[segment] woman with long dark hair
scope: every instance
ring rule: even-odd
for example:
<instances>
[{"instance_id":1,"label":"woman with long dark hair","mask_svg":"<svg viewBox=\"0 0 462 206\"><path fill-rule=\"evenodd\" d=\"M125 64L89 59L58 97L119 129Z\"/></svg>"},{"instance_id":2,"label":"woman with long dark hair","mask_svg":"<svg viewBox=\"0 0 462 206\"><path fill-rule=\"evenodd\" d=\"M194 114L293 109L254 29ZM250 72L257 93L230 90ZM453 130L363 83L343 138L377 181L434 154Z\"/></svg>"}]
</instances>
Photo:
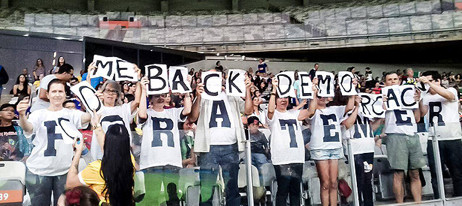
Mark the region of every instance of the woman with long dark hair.
<instances>
[{"instance_id":1,"label":"woman with long dark hair","mask_svg":"<svg viewBox=\"0 0 462 206\"><path fill-rule=\"evenodd\" d=\"M61 56L58 58L58 62L57 65L53 67L54 68L50 70L49 73L49 74L53 74L58 73L60 67L64 65L65 64L66 64L65 60L63 56Z\"/></svg>"},{"instance_id":2,"label":"woman with long dark hair","mask_svg":"<svg viewBox=\"0 0 462 206\"><path fill-rule=\"evenodd\" d=\"M28 86L28 81L25 75L24 74L20 74L17 78L16 82L13 88L13 95L15 96L24 95L22 96L27 96L31 94L31 89L29 85Z\"/></svg>"},{"instance_id":3,"label":"woman with long dark hair","mask_svg":"<svg viewBox=\"0 0 462 206\"><path fill-rule=\"evenodd\" d=\"M45 75L46 71L46 69L43 63L43 60L39 58L39 59L36 60L36 63L33 70L33 74L35 81L41 80Z\"/></svg>"},{"instance_id":4,"label":"woman with long dark hair","mask_svg":"<svg viewBox=\"0 0 462 206\"><path fill-rule=\"evenodd\" d=\"M89 164L84 170L79 173L78 168L79 161L85 146L82 141L77 140L76 145L76 150L71 167L68 174L66 184L66 188L71 188L83 185L89 186L100 196L103 201L108 202L113 206L125 206L134 205L134 199L133 195L135 168L134 163L135 161L130 151L130 140L127 128L123 125L119 124L110 125L105 135L99 123L100 115L94 113L92 120L93 129L96 134L97 140L100 144L104 154L102 160L97 160Z\"/></svg>"}]
</instances>

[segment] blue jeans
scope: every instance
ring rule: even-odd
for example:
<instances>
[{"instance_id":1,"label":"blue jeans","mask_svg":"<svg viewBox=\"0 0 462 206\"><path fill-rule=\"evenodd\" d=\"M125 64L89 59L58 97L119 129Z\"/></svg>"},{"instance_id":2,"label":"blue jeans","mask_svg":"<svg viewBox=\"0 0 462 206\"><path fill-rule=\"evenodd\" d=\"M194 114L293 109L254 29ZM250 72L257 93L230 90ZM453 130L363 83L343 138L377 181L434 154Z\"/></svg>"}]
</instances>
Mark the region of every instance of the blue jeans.
<instances>
[{"instance_id":1,"label":"blue jeans","mask_svg":"<svg viewBox=\"0 0 462 206\"><path fill-rule=\"evenodd\" d=\"M226 205L231 206L240 206L240 196L238 186L239 156L237 144L232 145L211 145L209 153L202 153L199 157L201 192L201 205L212 205L213 189L216 185L219 166L221 166L225 183Z\"/></svg>"},{"instance_id":2,"label":"blue jeans","mask_svg":"<svg viewBox=\"0 0 462 206\"><path fill-rule=\"evenodd\" d=\"M27 169L26 176L26 188L28 189L31 200L32 205L42 206L51 204L51 195L53 191L53 198L54 202L53 202L55 206L57 205L58 199L65 189L65 185L67 177L67 174L58 176L41 176L34 174Z\"/></svg>"},{"instance_id":3,"label":"blue jeans","mask_svg":"<svg viewBox=\"0 0 462 206\"><path fill-rule=\"evenodd\" d=\"M252 165L253 165L259 170L260 170L262 165L266 163L269 163L269 161L265 154L259 153L252 153L251 155L252 161Z\"/></svg>"}]
</instances>

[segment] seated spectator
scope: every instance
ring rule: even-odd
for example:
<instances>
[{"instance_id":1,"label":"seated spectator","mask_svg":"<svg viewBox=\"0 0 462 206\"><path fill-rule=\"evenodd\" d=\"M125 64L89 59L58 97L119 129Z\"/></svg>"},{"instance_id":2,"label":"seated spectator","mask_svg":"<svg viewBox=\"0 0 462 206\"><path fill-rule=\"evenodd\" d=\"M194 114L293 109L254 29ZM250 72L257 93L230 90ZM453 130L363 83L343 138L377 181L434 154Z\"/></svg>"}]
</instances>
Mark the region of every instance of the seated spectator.
<instances>
[{"instance_id":1,"label":"seated spectator","mask_svg":"<svg viewBox=\"0 0 462 206\"><path fill-rule=\"evenodd\" d=\"M196 155L194 152L194 132L196 127L195 123L189 121L189 120L185 120L187 121L183 124L183 134L181 139L180 140L182 157L182 161L183 167L188 168L195 167L196 165Z\"/></svg>"},{"instance_id":2,"label":"seated spectator","mask_svg":"<svg viewBox=\"0 0 462 206\"><path fill-rule=\"evenodd\" d=\"M25 75L24 74L20 74L17 78L16 83L13 87L13 95L16 97L22 94L23 95L30 95L31 93L31 88L29 85Z\"/></svg>"},{"instance_id":3,"label":"seated spectator","mask_svg":"<svg viewBox=\"0 0 462 206\"><path fill-rule=\"evenodd\" d=\"M29 145L21 127L16 123L11 121L15 118L15 105L9 104L3 104L0 108L0 161L25 161L30 153Z\"/></svg>"},{"instance_id":4,"label":"seated spectator","mask_svg":"<svg viewBox=\"0 0 462 206\"><path fill-rule=\"evenodd\" d=\"M252 163L252 165L256 166L258 170L259 169L260 169L262 165L266 163L270 163L269 156L269 148L268 141L265 135L260 131L259 130L259 124L261 124L258 117L254 116L252 116L247 119L248 128L250 132Z\"/></svg>"}]
</instances>

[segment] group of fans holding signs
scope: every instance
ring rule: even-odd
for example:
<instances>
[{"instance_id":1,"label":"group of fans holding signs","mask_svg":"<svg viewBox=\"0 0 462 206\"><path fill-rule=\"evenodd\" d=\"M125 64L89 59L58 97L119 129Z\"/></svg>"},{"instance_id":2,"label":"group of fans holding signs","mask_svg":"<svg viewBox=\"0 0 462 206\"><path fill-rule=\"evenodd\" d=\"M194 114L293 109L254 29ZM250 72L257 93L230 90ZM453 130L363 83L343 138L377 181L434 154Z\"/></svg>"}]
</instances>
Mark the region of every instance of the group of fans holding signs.
<instances>
[{"instance_id":1,"label":"group of fans holding signs","mask_svg":"<svg viewBox=\"0 0 462 206\"><path fill-rule=\"evenodd\" d=\"M186 68L154 64L145 66L144 78L137 66L115 57L96 56L89 68L87 81L98 76L107 79L100 91L96 91L88 82L82 82L70 88L85 108L86 112L63 108L62 104L66 99L64 82L58 79L51 80L45 88L49 106L26 115L26 111L30 104L27 100L21 101L17 109L20 115L20 124L27 136L32 137L34 146L27 163L27 176L36 180L27 184L33 205L50 205L51 191L55 194L62 194L65 186L69 188L85 185L95 190L103 202L109 202L113 205L134 205L133 189L135 169L154 175L163 180L164 185L174 182L168 175L177 174L182 165L179 122L196 122L194 146L200 168L201 204L206 205L211 204L213 187L217 181L217 175L223 175L227 205L241 205L238 185L239 153L244 151L245 129L241 116L252 114L251 80L244 70L231 69L226 73L213 69L202 73L200 83L192 89ZM420 203L422 187L419 176L419 169L426 165L417 131L417 124L423 116L430 127L430 138L439 138L442 162L446 164L454 180L454 196L462 195L462 155L461 130L458 113L459 105L457 90L441 87L441 76L435 71L423 72L417 85L400 85L401 81L396 73L387 73L381 95L358 93L356 89L357 79L351 72L340 72L337 79L332 73L317 71L313 80L307 72L298 72L300 84L300 98L309 100L307 105L300 109L287 109L290 97L296 97L293 87L295 81L294 72L281 72L272 79L272 87L266 116L271 134L270 143L271 161L274 166L278 185L275 205L286 205L288 197L291 205L300 205L300 185L305 159L305 147L309 148L311 159L315 160L321 187L321 200L323 205L337 205L337 194L338 160L344 157L342 140L350 139L355 164L360 203L373 206L371 182L375 142L381 140L386 144L389 162L394 172L394 194L397 202L404 202L404 174L409 174L411 182L411 191L415 201ZM83 171L77 172L78 160L85 150L82 139L77 129L87 127L90 122L93 129L93 134L90 152L93 161ZM136 124L142 124L141 152L138 165L130 151L131 138L130 125L136 112ZM135 100L125 104L120 101L121 89L118 81L129 81L136 82ZM164 108L165 95L170 92L182 94L183 108ZM161 186L146 184L146 205L159 205L162 201L154 195ZM429 163L432 173L432 186L437 195L436 174L433 153L429 152ZM311 140L307 145L301 132L307 128L311 129ZM374 131L384 124L381 134L374 136ZM56 204L59 196L54 194Z\"/></svg>"}]
</instances>

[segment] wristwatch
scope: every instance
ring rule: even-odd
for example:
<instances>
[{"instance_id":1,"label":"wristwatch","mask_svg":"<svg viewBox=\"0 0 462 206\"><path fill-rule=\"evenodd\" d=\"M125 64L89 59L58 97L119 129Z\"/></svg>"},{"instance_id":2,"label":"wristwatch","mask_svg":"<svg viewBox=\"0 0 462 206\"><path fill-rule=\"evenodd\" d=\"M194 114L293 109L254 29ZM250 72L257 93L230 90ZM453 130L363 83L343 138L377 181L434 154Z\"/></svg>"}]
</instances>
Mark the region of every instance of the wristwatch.
<instances>
[{"instance_id":1,"label":"wristwatch","mask_svg":"<svg viewBox=\"0 0 462 206\"><path fill-rule=\"evenodd\" d=\"M101 127L101 125L99 122L97 125L93 125L92 128L92 130L96 130L96 129Z\"/></svg>"}]
</instances>

